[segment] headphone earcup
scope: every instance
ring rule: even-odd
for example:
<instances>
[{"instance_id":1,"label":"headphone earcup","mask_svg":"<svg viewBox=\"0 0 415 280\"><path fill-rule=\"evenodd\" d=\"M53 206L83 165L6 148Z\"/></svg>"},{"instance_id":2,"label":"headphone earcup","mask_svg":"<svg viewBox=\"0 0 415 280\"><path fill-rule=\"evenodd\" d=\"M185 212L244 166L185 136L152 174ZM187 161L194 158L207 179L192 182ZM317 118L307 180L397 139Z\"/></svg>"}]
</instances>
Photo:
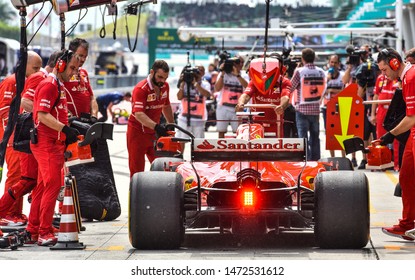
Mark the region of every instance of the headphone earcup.
<instances>
[{"instance_id":1,"label":"headphone earcup","mask_svg":"<svg viewBox=\"0 0 415 280\"><path fill-rule=\"evenodd\" d=\"M396 58L391 58L389 61L389 65L391 68L391 69L395 71L399 69L400 65L400 61Z\"/></svg>"},{"instance_id":2,"label":"headphone earcup","mask_svg":"<svg viewBox=\"0 0 415 280\"><path fill-rule=\"evenodd\" d=\"M66 68L66 64L67 64L65 60L63 59L59 59L56 64L55 68L56 68L58 73L62 73L64 72Z\"/></svg>"}]
</instances>

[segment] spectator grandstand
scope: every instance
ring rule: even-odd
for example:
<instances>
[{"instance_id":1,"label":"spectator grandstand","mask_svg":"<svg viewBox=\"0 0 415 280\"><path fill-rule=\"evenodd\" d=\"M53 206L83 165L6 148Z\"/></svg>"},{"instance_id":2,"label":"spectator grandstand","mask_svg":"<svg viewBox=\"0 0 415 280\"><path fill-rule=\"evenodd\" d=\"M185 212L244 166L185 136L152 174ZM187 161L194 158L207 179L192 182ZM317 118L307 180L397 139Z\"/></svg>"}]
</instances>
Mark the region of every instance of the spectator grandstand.
<instances>
[{"instance_id":1,"label":"spectator grandstand","mask_svg":"<svg viewBox=\"0 0 415 280\"><path fill-rule=\"evenodd\" d=\"M220 27L224 28L233 27L264 27L264 23L266 4L257 4L254 8L247 5L220 2L216 3L201 3L187 4L183 2L176 3L168 2L162 2L159 16L157 26L173 28L181 26L197 27ZM331 7L325 7L308 5L295 7L285 5L283 6L275 5L270 6L270 18L279 18L281 22L302 22L325 21L333 20L333 11Z\"/></svg>"}]
</instances>

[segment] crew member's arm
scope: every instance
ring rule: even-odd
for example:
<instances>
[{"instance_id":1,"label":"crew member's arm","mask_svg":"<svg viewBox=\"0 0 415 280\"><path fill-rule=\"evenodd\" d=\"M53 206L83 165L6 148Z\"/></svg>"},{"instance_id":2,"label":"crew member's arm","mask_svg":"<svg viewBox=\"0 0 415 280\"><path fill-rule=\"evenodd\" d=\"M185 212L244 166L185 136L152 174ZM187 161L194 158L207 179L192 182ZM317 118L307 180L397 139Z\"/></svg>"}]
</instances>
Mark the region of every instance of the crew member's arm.
<instances>
[{"instance_id":1,"label":"crew member's arm","mask_svg":"<svg viewBox=\"0 0 415 280\"><path fill-rule=\"evenodd\" d=\"M280 105L279 105L275 108L275 112L278 114L283 114L285 109L288 107L290 98L289 96L282 96L280 100Z\"/></svg>"},{"instance_id":2,"label":"crew member's arm","mask_svg":"<svg viewBox=\"0 0 415 280\"><path fill-rule=\"evenodd\" d=\"M138 121L146 127L151 128L149 129L154 129L157 123L152 120L143 112L136 112L134 115L137 121Z\"/></svg>"},{"instance_id":3,"label":"crew member's arm","mask_svg":"<svg viewBox=\"0 0 415 280\"><path fill-rule=\"evenodd\" d=\"M237 105L235 107L235 112L238 112L243 111L244 105L247 104L251 97L249 97L251 96L245 93L244 93L239 97Z\"/></svg>"},{"instance_id":4,"label":"crew member's arm","mask_svg":"<svg viewBox=\"0 0 415 280\"><path fill-rule=\"evenodd\" d=\"M399 124L393 129L389 132L393 135L396 136L405 132L412 128L414 125L415 127L415 115L411 115L409 116L405 116Z\"/></svg>"},{"instance_id":5,"label":"crew member's arm","mask_svg":"<svg viewBox=\"0 0 415 280\"><path fill-rule=\"evenodd\" d=\"M282 81L282 87L281 94L280 103L275 109L276 114L283 114L285 110L289 105L290 100L291 96L291 91L292 85L290 80L284 78Z\"/></svg>"},{"instance_id":6,"label":"crew member's arm","mask_svg":"<svg viewBox=\"0 0 415 280\"><path fill-rule=\"evenodd\" d=\"M96 117L97 117L98 113L98 105L96 100L94 96L92 94L91 99L91 116Z\"/></svg>"},{"instance_id":7,"label":"crew member's arm","mask_svg":"<svg viewBox=\"0 0 415 280\"><path fill-rule=\"evenodd\" d=\"M57 131L62 131L62 130L65 125L59 121L49 113L48 112L38 111L38 120L45 125L50 128Z\"/></svg>"},{"instance_id":8,"label":"crew member's arm","mask_svg":"<svg viewBox=\"0 0 415 280\"><path fill-rule=\"evenodd\" d=\"M167 123L174 123L174 117L171 105L169 104L163 106L163 110L162 111Z\"/></svg>"},{"instance_id":9,"label":"crew member's arm","mask_svg":"<svg viewBox=\"0 0 415 280\"><path fill-rule=\"evenodd\" d=\"M376 125L377 121L376 120L376 111L378 104L373 103L372 106L371 113L371 117L370 115L369 121L374 125ZM373 101L377 101L379 99L378 94L374 94L373 99Z\"/></svg>"},{"instance_id":10,"label":"crew member's arm","mask_svg":"<svg viewBox=\"0 0 415 280\"><path fill-rule=\"evenodd\" d=\"M21 108L22 108L27 112L33 112L33 101L29 99L23 97L21 100Z\"/></svg>"}]
</instances>

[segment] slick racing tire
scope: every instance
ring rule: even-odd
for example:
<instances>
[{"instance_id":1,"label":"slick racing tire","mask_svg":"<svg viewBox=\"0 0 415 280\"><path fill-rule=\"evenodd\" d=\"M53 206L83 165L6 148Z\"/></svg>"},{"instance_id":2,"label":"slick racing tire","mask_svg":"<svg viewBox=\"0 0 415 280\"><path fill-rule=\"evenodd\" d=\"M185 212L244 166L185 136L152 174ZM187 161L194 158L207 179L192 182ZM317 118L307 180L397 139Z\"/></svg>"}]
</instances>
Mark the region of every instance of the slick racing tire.
<instances>
[{"instance_id":1,"label":"slick racing tire","mask_svg":"<svg viewBox=\"0 0 415 280\"><path fill-rule=\"evenodd\" d=\"M322 158L317 161L322 162L326 162L333 163L333 167L329 170L354 170L353 166L351 162L348 158L344 157L329 157L327 158Z\"/></svg>"},{"instance_id":2,"label":"slick racing tire","mask_svg":"<svg viewBox=\"0 0 415 280\"><path fill-rule=\"evenodd\" d=\"M322 172L317 175L315 181L315 235L317 243L321 248L352 249L357 249L366 246L369 239L370 229L369 198L368 180L365 174L352 171L333 171L329 172Z\"/></svg>"},{"instance_id":3,"label":"slick racing tire","mask_svg":"<svg viewBox=\"0 0 415 280\"><path fill-rule=\"evenodd\" d=\"M183 181L181 175L171 172L156 172L140 172L133 175L130 185L129 206L129 237L131 245L135 248L140 249L174 249L179 248L184 236L183 185Z\"/></svg>"},{"instance_id":4,"label":"slick racing tire","mask_svg":"<svg viewBox=\"0 0 415 280\"><path fill-rule=\"evenodd\" d=\"M166 171L166 167L167 168L169 168L170 163L178 163L183 162L183 159L171 157L158 157L160 158L156 158L152 163L150 169L150 171ZM168 171L176 171L177 167L177 164L175 164L171 166L171 170L167 170Z\"/></svg>"}]
</instances>

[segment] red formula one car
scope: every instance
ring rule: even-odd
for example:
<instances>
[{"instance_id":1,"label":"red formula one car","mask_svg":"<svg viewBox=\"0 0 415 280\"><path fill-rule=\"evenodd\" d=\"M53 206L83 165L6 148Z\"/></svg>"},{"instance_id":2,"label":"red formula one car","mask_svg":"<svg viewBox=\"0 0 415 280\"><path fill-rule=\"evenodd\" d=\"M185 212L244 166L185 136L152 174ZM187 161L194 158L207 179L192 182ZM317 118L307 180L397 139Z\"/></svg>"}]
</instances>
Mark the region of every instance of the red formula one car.
<instances>
[{"instance_id":1,"label":"red formula one car","mask_svg":"<svg viewBox=\"0 0 415 280\"><path fill-rule=\"evenodd\" d=\"M227 234L246 235L274 233L297 230L314 232L318 245L323 248L363 248L369 240L369 200L368 181L364 173L354 172L349 160L345 158L327 158L317 162L306 162L306 140L297 138L264 138L264 128L259 124L252 121L252 113L245 113L247 120L239 126L235 138L213 139L194 139L192 134L175 125L171 125L189 135L189 139L178 139L173 136L159 138L156 147L163 157L159 157L152 163L150 171L136 173L132 178L130 186L129 211L129 238L133 247L143 249L169 249L181 247L187 229L217 229L218 234ZM189 141L191 145L191 161L181 160L179 142Z\"/></svg>"}]
</instances>

